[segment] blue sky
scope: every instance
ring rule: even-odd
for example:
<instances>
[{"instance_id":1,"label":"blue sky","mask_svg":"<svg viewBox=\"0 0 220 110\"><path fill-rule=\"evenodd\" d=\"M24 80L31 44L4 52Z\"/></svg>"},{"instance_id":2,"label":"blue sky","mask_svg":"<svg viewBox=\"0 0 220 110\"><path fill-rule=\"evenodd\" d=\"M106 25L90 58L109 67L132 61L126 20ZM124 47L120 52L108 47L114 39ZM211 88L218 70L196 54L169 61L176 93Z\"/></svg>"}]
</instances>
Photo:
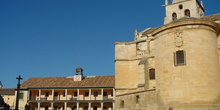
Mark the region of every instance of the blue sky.
<instances>
[{"instance_id":1,"label":"blue sky","mask_svg":"<svg viewBox=\"0 0 220 110\"><path fill-rule=\"evenodd\" d=\"M81 66L84 70L84 76L109 75L114 75L114 42L128 42L133 40L134 30L136 28L141 31L149 27L155 27L163 25L163 20L165 16L165 9L161 6L164 4L164 0L1 0L0 3L0 80L4 84L3 88L11 88L16 87L17 82L16 78L19 74L23 78L22 82L31 77L45 77L68 76L73 76L75 72L76 67ZM220 12L219 4L220 0L203 0L207 15L215 14Z\"/></svg>"}]
</instances>

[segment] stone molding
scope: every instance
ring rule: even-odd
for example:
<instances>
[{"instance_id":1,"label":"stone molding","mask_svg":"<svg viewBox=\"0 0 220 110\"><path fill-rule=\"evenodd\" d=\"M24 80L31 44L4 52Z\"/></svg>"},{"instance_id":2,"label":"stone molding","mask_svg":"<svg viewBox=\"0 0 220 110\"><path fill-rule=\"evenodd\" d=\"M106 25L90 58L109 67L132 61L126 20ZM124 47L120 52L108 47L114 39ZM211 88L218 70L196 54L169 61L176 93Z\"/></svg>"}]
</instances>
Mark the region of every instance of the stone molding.
<instances>
[{"instance_id":1,"label":"stone molding","mask_svg":"<svg viewBox=\"0 0 220 110\"><path fill-rule=\"evenodd\" d=\"M117 95L116 96L116 97L128 95L133 94L142 93L143 92L156 91L156 89L147 89L149 90L145 90L133 92L123 94Z\"/></svg>"},{"instance_id":2,"label":"stone molding","mask_svg":"<svg viewBox=\"0 0 220 110\"><path fill-rule=\"evenodd\" d=\"M162 32L173 28L186 26L191 25L201 25L205 26L210 27L214 30L217 35L217 37L220 33L220 26L216 23L212 21L207 20L203 20L195 18L187 18L189 19L185 19L177 20L175 21L162 26L158 28L153 32L152 33L153 36L155 36L160 33ZM156 36L155 39L157 38ZM196 30L196 27L195 28ZM198 30L198 27L197 28Z\"/></svg>"}]
</instances>

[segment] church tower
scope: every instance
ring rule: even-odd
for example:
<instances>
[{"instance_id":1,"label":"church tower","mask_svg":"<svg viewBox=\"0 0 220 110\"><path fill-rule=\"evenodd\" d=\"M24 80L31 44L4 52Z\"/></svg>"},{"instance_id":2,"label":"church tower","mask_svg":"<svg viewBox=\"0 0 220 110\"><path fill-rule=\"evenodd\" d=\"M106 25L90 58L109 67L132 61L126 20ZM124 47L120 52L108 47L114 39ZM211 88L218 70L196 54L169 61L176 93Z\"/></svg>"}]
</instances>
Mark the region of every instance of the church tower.
<instances>
[{"instance_id":1,"label":"church tower","mask_svg":"<svg viewBox=\"0 0 220 110\"><path fill-rule=\"evenodd\" d=\"M148 28L141 32L135 31L134 41L130 42L119 42L115 43L115 87L116 95L115 102L117 110L137 110L141 109L148 110L220 110L220 78L219 47L220 43L217 42L220 34L220 26L215 21L219 20L220 14L211 15L205 17L204 14L205 11L203 6L201 0L173 0L169 2L171 0L165 0L166 16L164 21L165 25L153 28Z\"/></svg>"},{"instance_id":2,"label":"church tower","mask_svg":"<svg viewBox=\"0 0 220 110\"><path fill-rule=\"evenodd\" d=\"M193 17L197 18L203 16L204 16L204 12L205 12L202 1L200 2L197 0L173 0L171 4L169 4L169 0L165 0L165 5L164 5L166 9L166 16L164 20L164 24L170 23L171 22L175 20L187 17Z\"/></svg>"},{"instance_id":3,"label":"church tower","mask_svg":"<svg viewBox=\"0 0 220 110\"><path fill-rule=\"evenodd\" d=\"M220 73L220 69L217 39L219 35L220 29L219 25L214 22L210 20L204 20L199 18L204 15L204 9L201 2L197 0L173 0L171 4L167 0L165 1L166 13L165 24L152 33L150 33L154 36L155 62L156 84L157 102L158 110L202 110L220 110L220 79L219 81Z\"/></svg>"}]
</instances>

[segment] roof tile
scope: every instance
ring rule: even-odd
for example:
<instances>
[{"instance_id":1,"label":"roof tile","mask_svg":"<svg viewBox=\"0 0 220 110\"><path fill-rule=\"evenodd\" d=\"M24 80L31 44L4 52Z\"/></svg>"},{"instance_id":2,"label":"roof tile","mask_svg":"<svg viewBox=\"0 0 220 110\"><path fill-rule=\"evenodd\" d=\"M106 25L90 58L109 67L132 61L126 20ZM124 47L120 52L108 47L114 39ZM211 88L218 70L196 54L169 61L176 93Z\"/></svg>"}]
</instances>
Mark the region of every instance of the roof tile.
<instances>
[{"instance_id":1,"label":"roof tile","mask_svg":"<svg viewBox=\"0 0 220 110\"><path fill-rule=\"evenodd\" d=\"M110 75L108 76L100 76L90 77L86 77L81 81L74 81L74 78L72 77L34 77L30 78L22 83L21 86L21 88L25 89L26 88L39 88L56 87L114 87L115 85L115 77L114 75Z\"/></svg>"},{"instance_id":2,"label":"roof tile","mask_svg":"<svg viewBox=\"0 0 220 110\"><path fill-rule=\"evenodd\" d=\"M0 94L3 95L14 95L15 93L15 88L3 88L1 89L0 90Z\"/></svg>"}]
</instances>

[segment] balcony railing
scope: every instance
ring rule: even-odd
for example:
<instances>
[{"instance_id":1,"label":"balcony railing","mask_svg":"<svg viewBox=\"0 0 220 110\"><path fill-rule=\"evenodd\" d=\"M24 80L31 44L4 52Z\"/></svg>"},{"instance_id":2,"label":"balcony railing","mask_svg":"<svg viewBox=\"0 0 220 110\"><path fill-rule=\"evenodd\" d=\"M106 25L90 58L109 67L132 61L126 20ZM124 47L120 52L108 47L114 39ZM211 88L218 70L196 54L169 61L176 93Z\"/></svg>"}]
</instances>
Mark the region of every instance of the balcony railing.
<instances>
[{"instance_id":1,"label":"balcony railing","mask_svg":"<svg viewBox=\"0 0 220 110\"><path fill-rule=\"evenodd\" d=\"M90 89L88 92L84 90L83 89L80 93L79 91L81 90L75 91L66 91L62 92L53 90L51 90L52 92L49 91L39 90L39 92L35 91L31 91L29 99L31 101L47 101L45 102L52 101L83 101L89 100L100 101L112 101L114 100L113 91L105 91L102 89L97 92Z\"/></svg>"},{"instance_id":2,"label":"balcony railing","mask_svg":"<svg viewBox=\"0 0 220 110\"><path fill-rule=\"evenodd\" d=\"M70 98L70 100L77 100L77 98Z\"/></svg>"},{"instance_id":3,"label":"balcony railing","mask_svg":"<svg viewBox=\"0 0 220 110\"><path fill-rule=\"evenodd\" d=\"M47 97L43 97L45 98L40 98L40 100L45 101L47 100Z\"/></svg>"},{"instance_id":4,"label":"balcony railing","mask_svg":"<svg viewBox=\"0 0 220 110\"><path fill-rule=\"evenodd\" d=\"M113 97L103 96L103 99L99 98L99 99L97 97L89 99L90 98L87 99L83 98L77 99L77 97L72 97L65 99L64 100L71 100L69 101L77 100L113 100ZM57 101L55 100L59 101L57 100L62 100L64 99L59 99L58 97L54 97L53 99L46 97L39 97L41 98L37 97L36 98L36 99L33 98L29 99L34 101L34 100L38 101L36 100L45 101Z\"/></svg>"}]
</instances>

